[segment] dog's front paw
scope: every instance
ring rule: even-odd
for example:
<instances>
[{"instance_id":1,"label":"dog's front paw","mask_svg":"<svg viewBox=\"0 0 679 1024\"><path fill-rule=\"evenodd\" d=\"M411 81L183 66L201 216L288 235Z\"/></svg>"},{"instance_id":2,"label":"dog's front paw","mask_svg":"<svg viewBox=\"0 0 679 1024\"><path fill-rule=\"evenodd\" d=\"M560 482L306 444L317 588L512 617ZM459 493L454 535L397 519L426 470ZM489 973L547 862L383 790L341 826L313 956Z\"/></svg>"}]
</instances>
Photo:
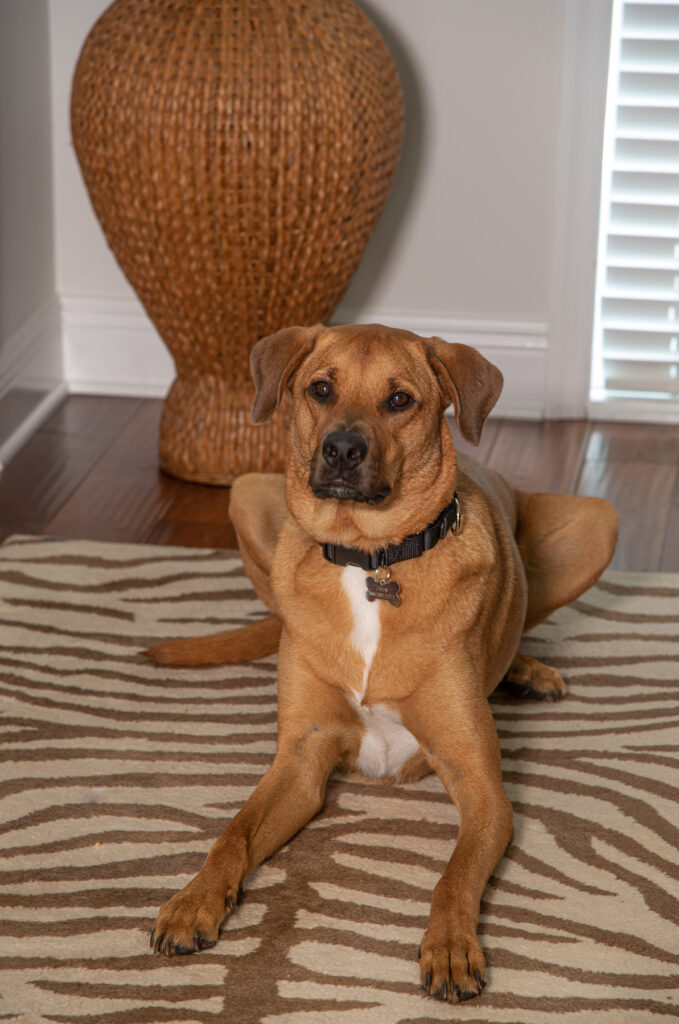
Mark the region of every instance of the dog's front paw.
<instances>
[{"instance_id":1,"label":"dog's front paw","mask_svg":"<svg viewBox=\"0 0 679 1024\"><path fill-rule=\"evenodd\" d=\"M456 1003L465 1001L478 995L486 985L485 958L473 930L456 929L453 924L438 926L432 923L424 936L420 951L421 986L427 994L437 999Z\"/></svg>"},{"instance_id":2,"label":"dog's front paw","mask_svg":"<svg viewBox=\"0 0 679 1024\"><path fill-rule=\"evenodd\" d=\"M234 894L218 895L201 885L198 877L160 908L149 943L155 952L169 955L193 953L214 946L219 938L220 927L225 917L234 911L238 897Z\"/></svg>"}]
</instances>

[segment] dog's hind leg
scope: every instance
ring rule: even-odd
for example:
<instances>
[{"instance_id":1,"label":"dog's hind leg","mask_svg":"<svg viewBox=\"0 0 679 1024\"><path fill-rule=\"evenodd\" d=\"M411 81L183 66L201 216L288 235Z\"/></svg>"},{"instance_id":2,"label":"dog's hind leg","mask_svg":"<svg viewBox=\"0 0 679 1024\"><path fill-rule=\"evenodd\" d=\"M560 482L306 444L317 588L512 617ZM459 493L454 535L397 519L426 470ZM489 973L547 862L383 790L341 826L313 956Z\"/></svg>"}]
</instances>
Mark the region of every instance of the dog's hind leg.
<instances>
[{"instance_id":1,"label":"dog's hind leg","mask_svg":"<svg viewBox=\"0 0 679 1024\"><path fill-rule=\"evenodd\" d=\"M612 558L617 540L618 518L613 506L606 500L569 495L531 494L517 491L518 517L516 539L525 570L528 587L527 609L524 632L545 619L558 608L574 600L595 583Z\"/></svg>"},{"instance_id":2,"label":"dog's hind leg","mask_svg":"<svg viewBox=\"0 0 679 1024\"><path fill-rule=\"evenodd\" d=\"M516 491L518 517L516 539L527 578L527 609L524 631L528 630L548 617L553 611L575 599L596 582L612 557L617 539L618 517L612 505L605 500L576 496L548 494L532 494ZM517 654L503 680L503 686L519 696L542 700L559 700L565 693L565 684L558 670L526 655Z\"/></svg>"},{"instance_id":3,"label":"dog's hind leg","mask_svg":"<svg viewBox=\"0 0 679 1024\"><path fill-rule=\"evenodd\" d=\"M502 682L502 686L517 696L540 700L558 701L565 695L566 686L562 677L558 670L541 662L530 656L517 654Z\"/></svg>"}]
</instances>

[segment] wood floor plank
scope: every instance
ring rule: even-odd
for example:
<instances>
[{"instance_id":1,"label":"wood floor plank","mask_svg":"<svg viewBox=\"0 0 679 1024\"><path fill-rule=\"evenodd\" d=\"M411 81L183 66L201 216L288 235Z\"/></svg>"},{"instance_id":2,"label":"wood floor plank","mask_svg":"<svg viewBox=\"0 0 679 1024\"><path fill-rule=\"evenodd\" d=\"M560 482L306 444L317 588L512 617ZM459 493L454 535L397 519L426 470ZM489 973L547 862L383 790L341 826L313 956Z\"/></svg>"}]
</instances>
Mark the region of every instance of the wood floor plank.
<instances>
[{"instance_id":1,"label":"wood floor plank","mask_svg":"<svg viewBox=\"0 0 679 1024\"><path fill-rule=\"evenodd\" d=\"M660 571L669 521L670 501L676 478L676 467L669 464L638 462L616 462L588 461L584 465L578 491L582 495L607 498L614 504L620 517L620 536L611 568L632 571Z\"/></svg>"},{"instance_id":2,"label":"wood floor plank","mask_svg":"<svg viewBox=\"0 0 679 1024\"><path fill-rule=\"evenodd\" d=\"M109 467L126 466L130 471L143 472L151 470L158 471L159 466L158 447L159 428L163 405L162 401L146 399L135 411L106 452L101 463Z\"/></svg>"},{"instance_id":3,"label":"wood floor plank","mask_svg":"<svg viewBox=\"0 0 679 1024\"><path fill-rule=\"evenodd\" d=\"M234 529L229 520L222 524L201 522L172 522L165 519L154 524L146 538L146 543L157 544L166 544L202 548L234 549L238 546Z\"/></svg>"},{"instance_id":4,"label":"wood floor plank","mask_svg":"<svg viewBox=\"0 0 679 1024\"><path fill-rule=\"evenodd\" d=\"M230 499L230 488L182 482L164 516L165 521L176 523L201 523L219 525L228 520L228 511Z\"/></svg>"},{"instance_id":5,"label":"wood floor plank","mask_svg":"<svg viewBox=\"0 0 679 1024\"><path fill-rule=\"evenodd\" d=\"M119 436L54 517L48 523L44 532L64 537L79 537L143 542L169 506L177 490L178 481L160 471L158 464L157 439L162 402L148 401L141 404Z\"/></svg>"},{"instance_id":6,"label":"wood floor plank","mask_svg":"<svg viewBox=\"0 0 679 1024\"><path fill-rule=\"evenodd\" d=\"M0 535L6 536L13 532L41 533L99 461L118 435L129 417L139 410L142 403L136 399L91 399L83 401L73 396L67 399L48 419L38 432L31 437L7 467L0 478Z\"/></svg>"},{"instance_id":7,"label":"wood floor plank","mask_svg":"<svg viewBox=\"0 0 679 1024\"><path fill-rule=\"evenodd\" d=\"M104 438L108 445L114 441L147 400L135 398L88 395L69 395L54 411L41 427L40 432Z\"/></svg>"},{"instance_id":8,"label":"wood floor plank","mask_svg":"<svg viewBox=\"0 0 679 1024\"><path fill-rule=\"evenodd\" d=\"M230 488L201 485L180 480L170 502L161 519L154 526L148 536L148 542L203 547L235 548L237 544L234 530L229 517Z\"/></svg>"},{"instance_id":9,"label":"wood floor plank","mask_svg":"<svg viewBox=\"0 0 679 1024\"><path fill-rule=\"evenodd\" d=\"M630 424L615 422L593 423L585 456L586 461L643 462L665 463L679 466L679 427L650 424Z\"/></svg>"},{"instance_id":10,"label":"wood floor plank","mask_svg":"<svg viewBox=\"0 0 679 1024\"><path fill-rule=\"evenodd\" d=\"M650 424L603 423L592 426L578 492L607 498L613 502L620 517L620 538L611 568L635 571L661 571L673 560L671 504L675 494L679 497L679 430L673 426Z\"/></svg>"},{"instance_id":11,"label":"wood floor plank","mask_svg":"<svg viewBox=\"0 0 679 1024\"><path fill-rule=\"evenodd\" d=\"M44 532L54 536L135 542L143 543L169 503L175 486L175 482L159 473L142 479L139 474L122 470L99 469L90 475L73 496L47 525Z\"/></svg>"},{"instance_id":12,"label":"wood floor plank","mask_svg":"<svg viewBox=\"0 0 679 1024\"><path fill-rule=\"evenodd\" d=\"M661 571L666 572L679 573L679 503L671 506L668 516L668 521L664 547L660 567Z\"/></svg>"},{"instance_id":13,"label":"wood floor plank","mask_svg":"<svg viewBox=\"0 0 679 1024\"><path fill-rule=\"evenodd\" d=\"M513 486L522 490L562 493L573 493L579 475L590 426L584 421L526 421L504 420L499 422L499 430L486 463L505 477Z\"/></svg>"},{"instance_id":14,"label":"wood floor plank","mask_svg":"<svg viewBox=\"0 0 679 1024\"><path fill-rule=\"evenodd\" d=\"M464 440L460 435L453 417L447 417L455 445L457 451L471 456L484 463L487 462L500 430L503 421L498 419L487 420L483 428L479 445L475 446Z\"/></svg>"}]
</instances>

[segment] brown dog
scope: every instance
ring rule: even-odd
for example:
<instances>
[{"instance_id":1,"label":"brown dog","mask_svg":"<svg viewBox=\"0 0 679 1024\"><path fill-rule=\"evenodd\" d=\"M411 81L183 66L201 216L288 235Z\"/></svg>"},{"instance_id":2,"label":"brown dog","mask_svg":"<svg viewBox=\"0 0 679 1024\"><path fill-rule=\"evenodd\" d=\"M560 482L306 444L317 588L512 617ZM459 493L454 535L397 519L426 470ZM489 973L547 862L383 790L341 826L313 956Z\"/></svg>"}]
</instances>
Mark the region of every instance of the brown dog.
<instances>
[{"instance_id":1,"label":"brown dog","mask_svg":"<svg viewBox=\"0 0 679 1024\"><path fill-rule=\"evenodd\" d=\"M187 953L215 944L224 916L234 910L245 875L294 835L322 807L327 778L336 769L412 781L434 769L460 812L459 834L451 860L434 890L429 925L420 950L421 981L426 992L455 1002L478 994L485 985L485 962L476 934L481 895L512 836L512 810L502 784L499 745L487 698L504 677L530 695L558 699L565 689L558 671L516 653L522 633L592 585L611 559L617 535L617 516L611 505L602 500L516 492L496 474L456 454L444 413L452 401L461 435L475 444L503 385L500 372L473 349L378 326L290 328L258 342L250 360L257 390L253 422L265 421L289 389L293 400L287 475L251 474L234 482L231 511L245 565L257 592L274 614L255 625L205 639L169 642L149 652L158 662L192 664L241 660L274 651L279 638L278 745L273 765L212 848L198 876L160 910L150 942L158 952Z\"/></svg>"}]
</instances>

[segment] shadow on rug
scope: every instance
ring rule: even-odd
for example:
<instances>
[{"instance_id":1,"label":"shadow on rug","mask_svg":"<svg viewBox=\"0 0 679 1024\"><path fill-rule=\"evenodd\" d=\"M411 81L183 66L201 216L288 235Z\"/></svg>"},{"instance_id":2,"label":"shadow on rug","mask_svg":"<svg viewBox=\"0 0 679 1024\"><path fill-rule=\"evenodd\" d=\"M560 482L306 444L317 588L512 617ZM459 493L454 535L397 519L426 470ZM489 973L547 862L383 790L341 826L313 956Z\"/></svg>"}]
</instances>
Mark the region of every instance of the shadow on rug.
<instances>
[{"instance_id":1,"label":"shadow on rug","mask_svg":"<svg viewBox=\"0 0 679 1024\"><path fill-rule=\"evenodd\" d=\"M213 950L170 960L149 952L149 932L159 905L198 870L208 849L270 762L275 749L275 659L208 670L163 670L139 657L139 649L174 634L198 634L257 618L261 611L235 553L14 537L0 548L0 686L3 712L0 900L0 1020L75 1024L203 1024L220 1020L244 1024L412 1024L451 1019L486 1024L645 1024L679 1017L678 802L679 790L679 576L607 573L597 586L535 631L522 649L562 668L570 689L564 703L544 705L499 697L491 699L502 745L505 784L515 810L516 840L491 882L482 905L480 935L489 963L489 987L479 999L454 1007L425 998L418 988L417 947L426 925L430 894L451 852L458 817L437 778L391 787L335 779L325 809L308 827L249 878L243 903Z\"/></svg>"}]
</instances>

